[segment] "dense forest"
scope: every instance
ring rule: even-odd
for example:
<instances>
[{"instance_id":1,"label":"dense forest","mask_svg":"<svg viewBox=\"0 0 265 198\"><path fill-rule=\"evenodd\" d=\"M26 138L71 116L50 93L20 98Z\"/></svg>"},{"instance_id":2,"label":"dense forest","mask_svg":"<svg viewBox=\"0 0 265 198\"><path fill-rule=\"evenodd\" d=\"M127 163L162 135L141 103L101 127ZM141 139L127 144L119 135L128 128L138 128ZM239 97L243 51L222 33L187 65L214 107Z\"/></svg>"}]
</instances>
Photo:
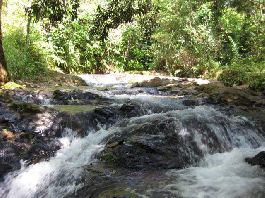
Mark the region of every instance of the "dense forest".
<instances>
[{"instance_id":1,"label":"dense forest","mask_svg":"<svg viewBox=\"0 0 265 198\"><path fill-rule=\"evenodd\" d=\"M1 0L2 32L0 39L0 75L1 81L6 81L8 77L12 80L27 80L36 78L46 73L50 70L59 69L66 73L106 73L114 71L142 71L153 70L166 73L174 76L187 77L199 77L222 80L228 86L248 84L252 89L265 89L265 6L263 0L128 0L124 1L118 0L35 0L31 1L23 0ZM5 72L7 67L9 74Z\"/></svg>"}]
</instances>

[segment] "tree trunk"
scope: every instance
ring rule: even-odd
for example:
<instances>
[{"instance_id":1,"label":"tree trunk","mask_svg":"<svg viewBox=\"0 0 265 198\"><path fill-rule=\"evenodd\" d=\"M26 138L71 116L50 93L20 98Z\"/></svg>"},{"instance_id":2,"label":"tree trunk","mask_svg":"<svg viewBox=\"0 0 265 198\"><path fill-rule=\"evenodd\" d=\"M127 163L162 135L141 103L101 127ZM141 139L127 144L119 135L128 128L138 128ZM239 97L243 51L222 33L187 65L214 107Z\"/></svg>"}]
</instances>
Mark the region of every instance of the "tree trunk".
<instances>
[{"instance_id":1,"label":"tree trunk","mask_svg":"<svg viewBox=\"0 0 265 198\"><path fill-rule=\"evenodd\" d=\"M2 22L1 18L2 14L2 8L3 0L0 0L0 83L2 83L8 81L8 74L7 69L6 65L7 66L4 54L2 42L2 25L1 21Z\"/></svg>"},{"instance_id":2,"label":"tree trunk","mask_svg":"<svg viewBox=\"0 0 265 198\"><path fill-rule=\"evenodd\" d=\"M26 37L26 47L27 51L30 45L30 40L31 26L32 18L31 14L28 14L27 28Z\"/></svg>"}]
</instances>

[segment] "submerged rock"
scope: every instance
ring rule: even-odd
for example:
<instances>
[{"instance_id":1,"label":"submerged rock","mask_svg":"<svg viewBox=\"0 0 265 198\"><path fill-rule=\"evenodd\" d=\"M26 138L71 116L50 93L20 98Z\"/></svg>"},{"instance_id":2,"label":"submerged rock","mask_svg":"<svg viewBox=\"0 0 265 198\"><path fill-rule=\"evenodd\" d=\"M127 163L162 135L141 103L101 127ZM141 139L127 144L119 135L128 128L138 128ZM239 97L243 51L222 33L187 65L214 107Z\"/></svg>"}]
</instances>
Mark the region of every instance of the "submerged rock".
<instances>
[{"instance_id":1,"label":"submerged rock","mask_svg":"<svg viewBox=\"0 0 265 198\"><path fill-rule=\"evenodd\" d=\"M251 158L246 158L245 161L250 164L253 165L258 165L263 168L265 168L265 151L263 151L259 153L258 154Z\"/></svg>"}]
</instances>

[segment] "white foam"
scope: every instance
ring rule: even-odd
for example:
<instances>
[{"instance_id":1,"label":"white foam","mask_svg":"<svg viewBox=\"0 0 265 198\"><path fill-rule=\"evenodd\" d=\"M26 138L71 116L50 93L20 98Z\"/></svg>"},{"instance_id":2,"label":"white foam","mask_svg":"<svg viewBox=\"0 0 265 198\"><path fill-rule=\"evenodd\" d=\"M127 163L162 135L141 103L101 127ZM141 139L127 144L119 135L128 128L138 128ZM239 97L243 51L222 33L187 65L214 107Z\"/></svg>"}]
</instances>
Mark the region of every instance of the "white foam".
<instances>
[{"instance_id":1,"label":"white foam","mask_svg":"<svg viewBox=\"0 0 265 198\"><path fill-rule=\"evenodd\" d=\"M138 82L146 81L156 78L154 77L158 77L161 79L178 80L182 79L178 77L163 76L159 75L148 75L132 74L116 73L112 73L110 74L86 74L78 75L89 85L107 85L124 84L128 84ZM186 79L190 82L194 82L200 85L207 84L211 82L208 80L193 78Z\"/></svg>"},{"instance_id":2,"label":"white foam","mask_svg":"<svg viewBox=\"0 0 265 198\"><path fill-rule=\"evenodd\" d=\"M182 170L173 170L167 173L171 176L176 177L176 182L167 186L166 189L176 194L180 193L182 197L187 198L235 198L244 197L253 198L264 197L265 193L265 172L258 167L249 165L243 160L247 157L252 156L265 149L264 147L257 149L246 149L248 148L235 149L230 152L214 154L215 155L208 155L202 163L200 167L193 167Z\"/></svg>"},{"instance_id":3,"label":"white foam","mask_svg":"<svg viewBox=\"0 0 265 198\"><path fill-rule=\"evenodd\" d=\"M79 138L65 137L60 141L64 144L64 148L57 152L56 156L45 162L41 162L22 169L20 171L10 174L5 178L5 182L0 185L0 197L15 198L25 198L38 197L40 192L42 196L54 198L62 197L67 194L73 192L81 187L82 185L76 183L80 177L82 171L82 167L89 164L93 159L94 155L102 150L105 146L100 143L111 131L101 130L94 133L90 133L86 138ZM65 184L63 186L59 183Z\"/></svg>"}]
</instances>

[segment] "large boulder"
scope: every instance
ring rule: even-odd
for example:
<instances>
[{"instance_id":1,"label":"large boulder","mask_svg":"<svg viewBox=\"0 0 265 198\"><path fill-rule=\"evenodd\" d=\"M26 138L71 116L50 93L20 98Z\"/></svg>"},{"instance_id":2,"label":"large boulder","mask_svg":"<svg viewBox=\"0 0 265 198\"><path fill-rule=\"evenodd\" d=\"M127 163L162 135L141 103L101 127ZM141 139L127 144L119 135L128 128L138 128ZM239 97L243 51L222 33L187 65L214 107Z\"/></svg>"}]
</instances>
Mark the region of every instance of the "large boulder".
<instances>
[{"instance_id":1,"label":"large boulder","mask_svg":"<svg viewBox=\"0 0 265 198\"><path fill-rule=\"evenodd\" d=\"M246 142L253 145L253 147L258 147L261 143L259 142L262 137L256 139L258 131L249 132L256 128L247 121L243 119L228 117L217 111L211 108L202 106L194 109L190 109L165 113L148 115L136 118L132 118L121 123L118 127L119 131L109 138L105 150L100 154L99 158L104 161L113 164L118 167L139 169L152 168L183 168L195 164L207 153L215 153L228 151L237 146L239 147ZM246 138L244 140L240 139L241 135Z\"/></svg>"},{"instance_id":2,"label":"large boulder","mask_svg":"<svg viewBox=\"0 0 265 198\"><path fill-rule=\"evenodd\" d=\"M178 81L173 79L165 78L156 77L150 80L147 80L142 82L138 82L133 85L135 87L156 87L165 86L171 84L177 83Z\"/></svg>"},{"instance_id":3,"label":"large boulder","mask_svg":"<svg viewBox=\"0 0 265 198\"><path fill-rule=\"evenodd\" d=\"M252 91L248 89L246 89L239 87L227 87L221 84L222 83L215 83L211 83L206 85L202 85L197 87L197 91L204 93L208 96L208 100L209 102L214 104L231 105L239 106L254 107L264 107L265 105L265 97L260 93Z\"/></svg>"}]
</instances>

